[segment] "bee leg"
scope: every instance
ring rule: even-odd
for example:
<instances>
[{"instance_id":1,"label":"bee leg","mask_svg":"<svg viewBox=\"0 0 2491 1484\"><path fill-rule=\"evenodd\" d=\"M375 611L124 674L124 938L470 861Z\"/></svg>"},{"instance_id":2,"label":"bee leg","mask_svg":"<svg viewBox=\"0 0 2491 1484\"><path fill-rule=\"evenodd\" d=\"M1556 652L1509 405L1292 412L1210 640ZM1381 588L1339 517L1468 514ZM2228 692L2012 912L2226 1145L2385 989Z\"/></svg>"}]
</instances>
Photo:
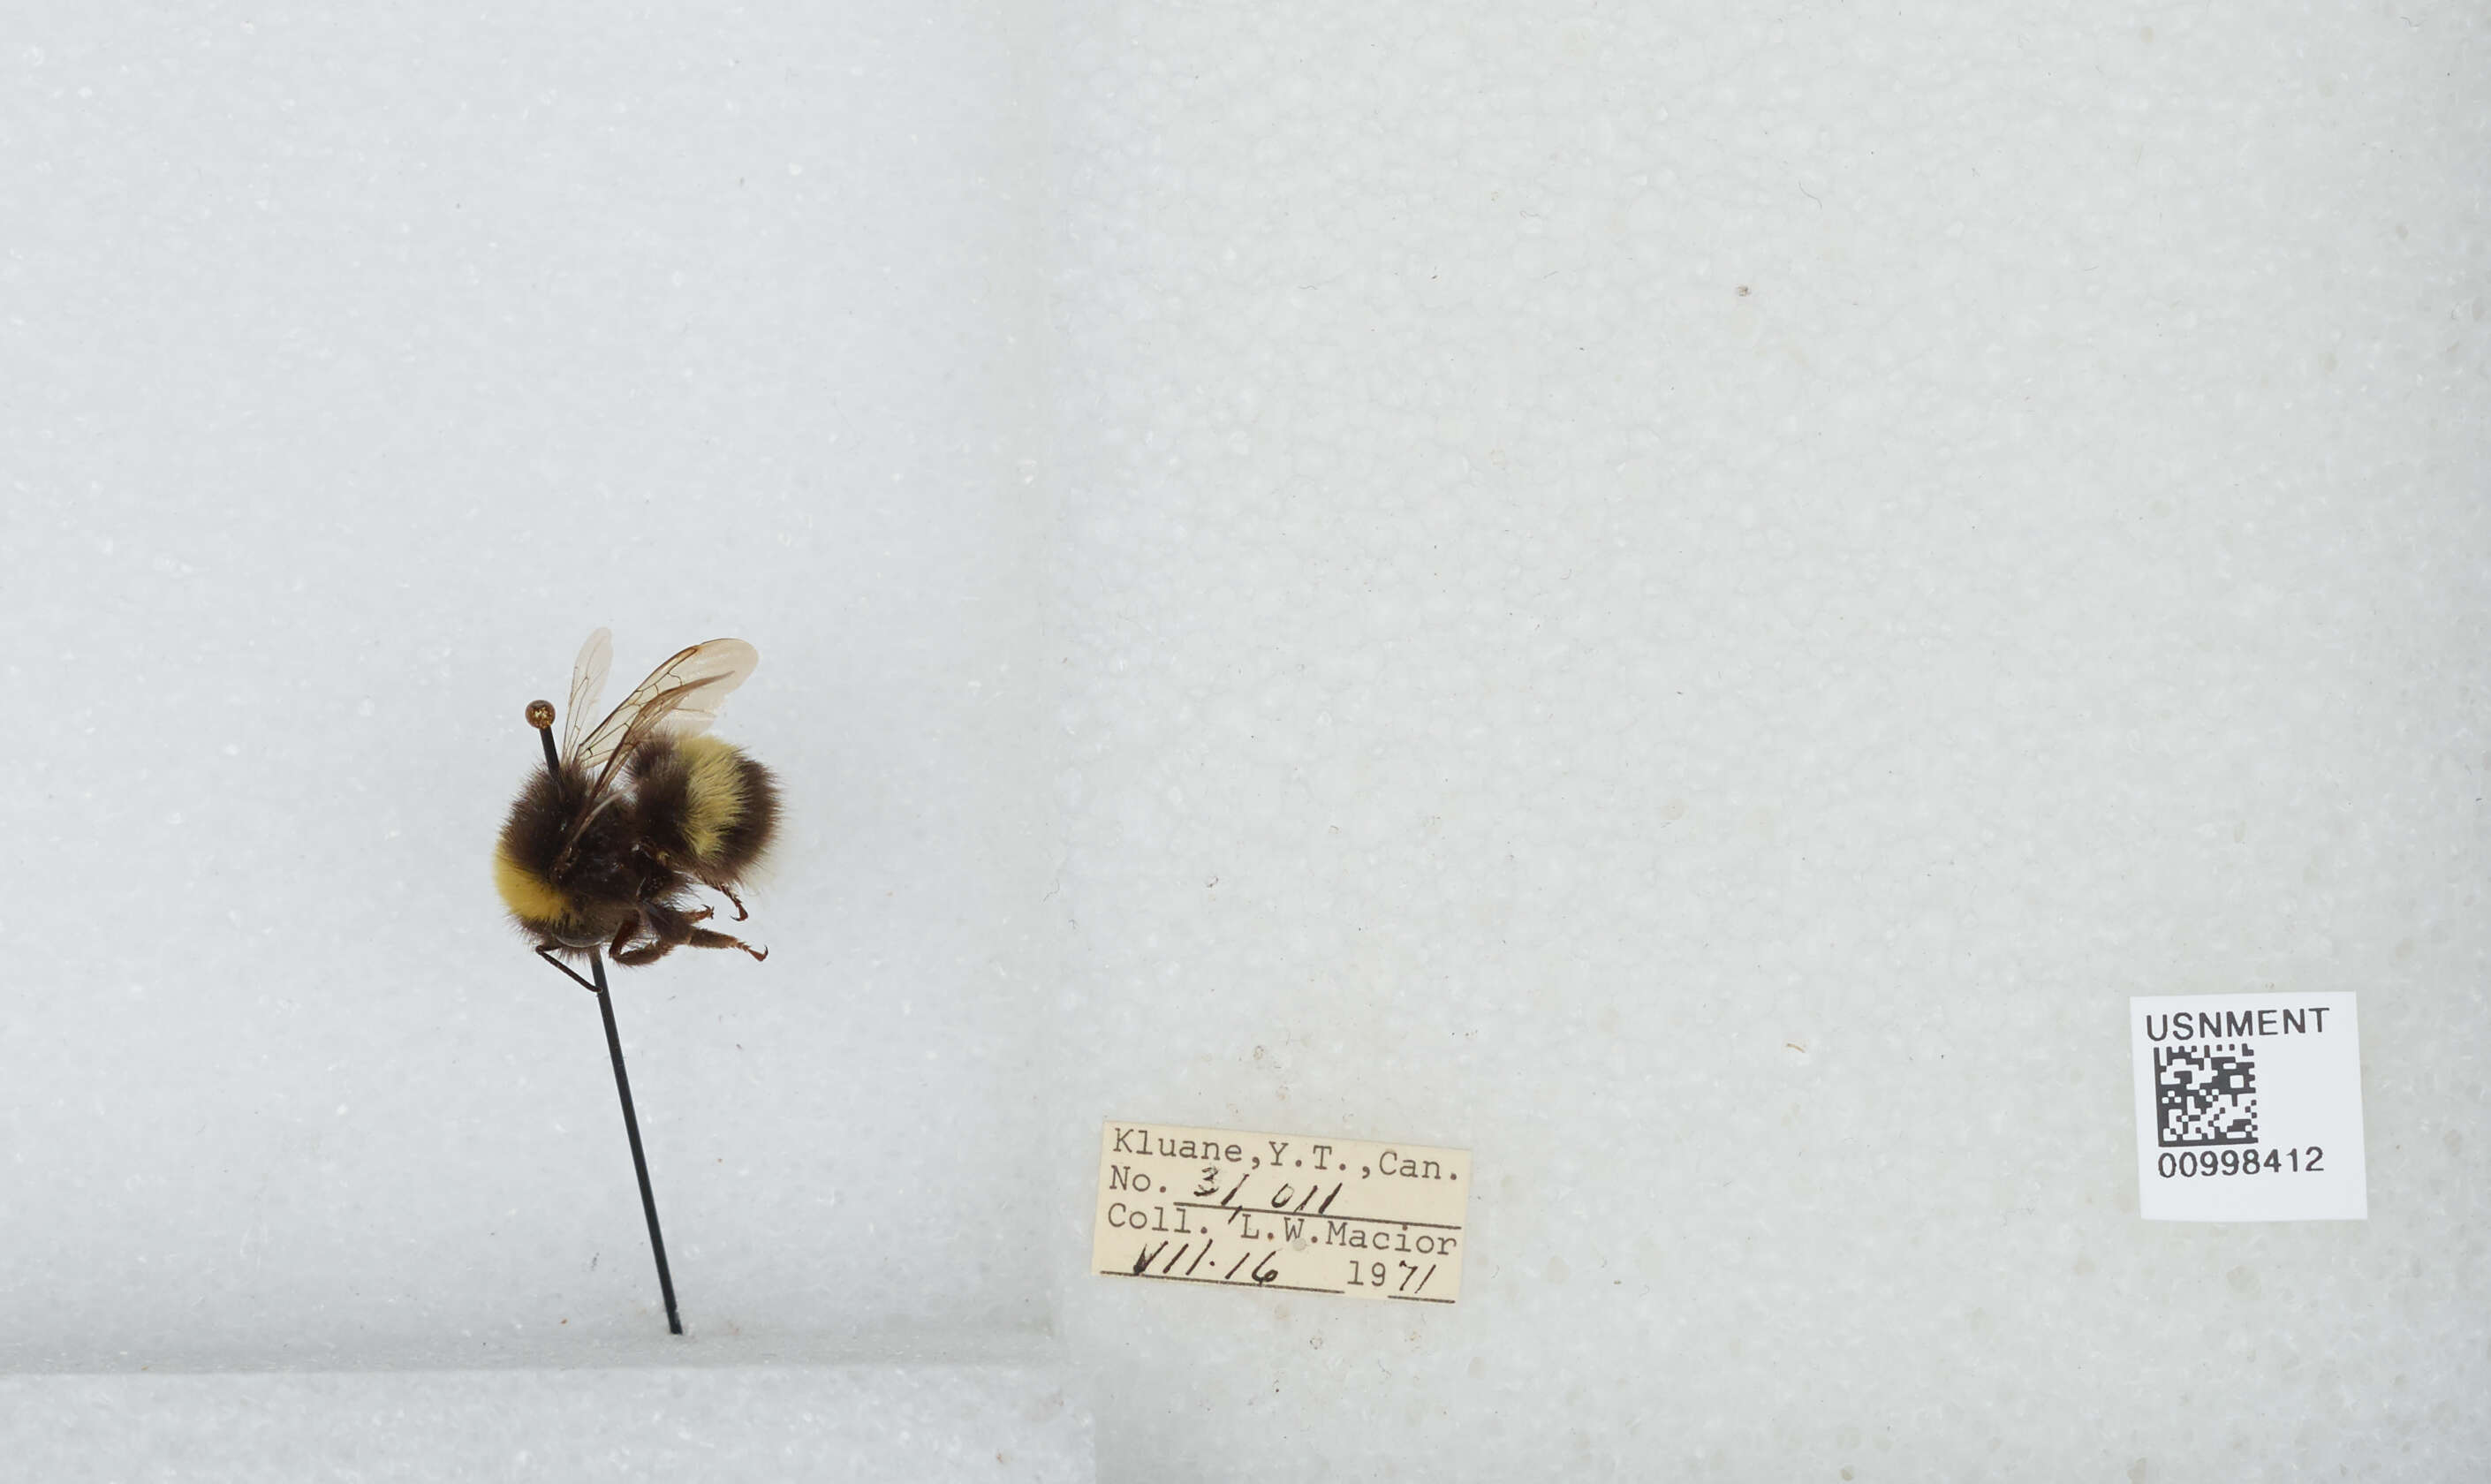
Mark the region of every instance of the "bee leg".
<instances>
[{"instance_id":1,"label":"bee leg","mask_svg":"<svg viewBox=\"0 0 2491 1484\"><path fill-rule=\"evenodd\" d=\"M755 947L728 935L705 929L693 928L689 933L686 942L694 946L719 948L738 948L751 955L757 962L766 960L769 949Z\"/></svg>"},{"instance_id":2,"label":"bee leg","mask_svg":"<svg viewBox=\"0 0 2491 1484\"><path fill-rule=\"evenodd\" d=\"M597 985L583 977L555 956L557 949L553 945L542 945L535 949L536 953L592 994L597 992Z\"/></svg>"},{"instance_id":3,"label":"bee leg","mask_svg":"<svg viewBox=\"0 0 2491 1484\"><path fill-rule=\"evenodd\" d=\"M747 920L749 915L740 898L728 885L712 883L713 887L727 899L735 910L735 920L740 921Z\"/></svg>"},{"instance_id":4,"label":"bee leg","mask_svg":"<svg viewBox=\"0 0 2491 1484\"><path fill-rule=\"evenodd\" d=\"M625 914L607 948L608 953L619 962L633 963L642 961L630 959L625 956L627 944L640 933L642 924L641 915L635 911Z\"/></svg>"},{"instance_id":5,"label":"bee leg","mask_svg":"<svg viewBox=\"0 0 2491 1484\"><path fill-rule=\"evenodd\" d=\"M691 925L695 918L665 901L648 901L627 920L626 927L631 933L645 932L648 941L636 947L623 948L623 935L618 935L613 954L619 964L637 967L653 963L688 941L697 930Z\"/></svg>"},{"instance_id":6,"label":"bee leg","mask_svg":"<svg viewBox=\"0 0 2491 1484\"><path fill-rule=\"evenodd\" d=\"M650 942L638 947L617 951L612 954L617 963L633 967L645 966L661 958L679 945L680 941L654 937Z\"/></svg>"}]
</instances>

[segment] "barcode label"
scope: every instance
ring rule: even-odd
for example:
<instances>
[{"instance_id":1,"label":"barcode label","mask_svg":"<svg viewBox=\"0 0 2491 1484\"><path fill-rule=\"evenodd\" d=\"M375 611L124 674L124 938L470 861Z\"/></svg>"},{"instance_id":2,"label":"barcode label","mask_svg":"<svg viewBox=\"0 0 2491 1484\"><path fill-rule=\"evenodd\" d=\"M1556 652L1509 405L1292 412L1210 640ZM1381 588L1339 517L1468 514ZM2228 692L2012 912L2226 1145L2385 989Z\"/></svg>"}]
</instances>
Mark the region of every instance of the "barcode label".
<instances>
[{"instance_id":1,"label":"barcode label","mask_svg":"<svg viewBox=\"0 0 2491 1484\"><path fill-rule=\"evenodd\" d=\"M2154 1046L2157 1143L2164 1149L2256 1144L2257 1117L2254 1046L2249 1042L2203 1046Z\"/></svg>"},{"instance_id":2,"label":"barcode label","mask_svg":"<svg viewBox=\"0 0 2491 1484\"><path fill-rule=\"evenodd\" d=\"M2141 998L2130 1001L2136 1090L2141 1215L2149 1219L2186 1220L2360 1219L2366 1215L2358 1022L2351 993Z\"/></svg>"}]
</instances>

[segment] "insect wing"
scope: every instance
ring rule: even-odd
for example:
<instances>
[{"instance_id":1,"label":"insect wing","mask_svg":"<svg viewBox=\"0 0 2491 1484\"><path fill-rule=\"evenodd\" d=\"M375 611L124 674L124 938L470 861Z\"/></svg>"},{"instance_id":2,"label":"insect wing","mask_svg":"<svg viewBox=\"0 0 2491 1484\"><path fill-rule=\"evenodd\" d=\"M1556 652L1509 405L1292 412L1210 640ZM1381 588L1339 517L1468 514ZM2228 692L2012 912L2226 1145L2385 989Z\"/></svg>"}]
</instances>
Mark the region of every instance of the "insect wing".
<instances>
[{"instance_id":1,"label":"insect wing","mask_svg":"<svg viewBox=\"0 0 2491 1484\"><path fill-rule=\"evenodd\" d=\"M706 642L683 653L697 658L673 671L668 692L679 692L659 715L664 730L679 737L705 732L713 724L727 694L740 686L758 665L757 649L741 639L720 639ZM652 697L652 705L666 694Z\"/></svg>"},{"instance_id":2,"label":"insect wing","mask_svg":"<svg viewBox=\"0 0 2491 1484\"><path fill-rule=\"evenodd\" d=\"M612 651L610 629L601 627L591 634L578 654L571 680L562 756L575 761L590 717L601 699L610 667Z\"/></svg>"},{"instance_id":3,"label":"insect wing","mask_svg":"<svg viewBox=\"0 0 2491 1484\"><path fill-rule=\"evenodd\" d=\"M581 823L598 808L630 752L660 729L681 737L707 730L723 701L757 666L757 651L747 641L729 638L709 641L685 649L658 668L588 735L568 760L593 779L588 798L590 806Z\"/></svg>"}]
</instances>

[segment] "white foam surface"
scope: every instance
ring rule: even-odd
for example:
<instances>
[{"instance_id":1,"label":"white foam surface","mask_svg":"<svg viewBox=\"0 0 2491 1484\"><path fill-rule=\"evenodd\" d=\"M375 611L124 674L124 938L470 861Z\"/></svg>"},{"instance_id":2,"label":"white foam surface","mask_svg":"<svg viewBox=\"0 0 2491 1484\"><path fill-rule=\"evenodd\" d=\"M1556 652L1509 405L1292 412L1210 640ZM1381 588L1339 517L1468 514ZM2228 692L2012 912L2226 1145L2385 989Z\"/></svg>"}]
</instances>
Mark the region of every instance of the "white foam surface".
<instances>
[{"instance_id":1,"label":"white foam surface","mask_svg":"<svg viewBox=\"0 0 2491 1484\"><path fill-rule=\"evenodd\" d=\"M616 1004L685 1313L693 1330L844 1360L966 1353L1049 1324L1045 1254L1008 1220L1041 1189L1020 1142L995 1137L1030 1101L1047 955L1028 931L1052 871L1029 623L1043 594L1026 470L1035 372L1016 20L989 6L620 17L599 5L349 15L319 6L57 14L5 50L3 191L25 206L1 263L6 682L29 741L0 800L9 1070L1 1080L0 1367L472 1365L630 1340L661 1322L598 1013L505 925L485 865L502 812L538 753L520 709L563 690L580 638L612 624L620 691L677 646L725 632L751 637L763 658L719 727L784 774L791 828L748 932L773 957L688 953L617 977Z\"/></svg>"},{"instance_id":2,"label":"white foam surface","mask_svg":"<svg viewBox=\"0 0 2491 1484\"><path fill-rule=\"evenodd\" d=\"M0 196L17 203L0 268L0 672L25 723L1 809L0 1447L103 1478L293 1462L384 1476L584 1477L654 1461L715 1476L1081 1477L1110 1478L2449 1479L2486 1453L2485 792L2484 23L2473 11L1833 9L1009 5L633 13L550 0L493 12L56 8L0 48ZM750 928L773 957L677 954L615 995L690 1336L664 1339L595 1009L501 927L483 861L534 743L517 719L596 624L615 626L619 672L727 631L764 654L720 727L787 776L790 847ZM1477 1174L1463 1303L1444 1311L1114 1282L1084 1273L1099 1123L1107 1116L1466 1147ZM2126 998L2265 988L2360 994L2370 1220L2260 1227L2142 1223L2129 1153Z\"/></svg>"},{"instance_id":3,"label":"white foam surface","mask_svg":"<svg viewBox=\"0 0 2491 1484\"><path fill-rule=\"evenodd\" d=\"M253 1481L279 1478L542 1480L650 1478L1070 1484L1094 1478L1087 1420L1050 1375L1008 1367L797 1367L769 1368L373 1372L148 1376L53 1375L0 1377L0 1447L20 1476L69 1484L108 1480Z\"/></svg>"},{"instance_id":4,"label":"white foam surface","mask_svg":"<svg viewBox=\"0 0 2491 1484\"><path fill-rule=\"evenodd\" d=\"M1069 1345L1099 1369L1101 1475L1242 1479L1309 1459L1340 1478L2141 1479L2462 1477L2491 1449L2485 1283L2485 586L2483 20L2477 12L1832 6L1791 9L1083 5L1070 28L1062 334L1067 912L1078 924L1064 1016L1080 1029L1059 1164L1077 1172L1099 1115L1467 1146L1478 1173L1462 1305L1434 1312L1066 1277ZM2372 1214L2367 1223L2184 1229L2137 1219L2126 1038L2128 995L2272 988L2360 993Z\"/></svg>"}]
</instances>

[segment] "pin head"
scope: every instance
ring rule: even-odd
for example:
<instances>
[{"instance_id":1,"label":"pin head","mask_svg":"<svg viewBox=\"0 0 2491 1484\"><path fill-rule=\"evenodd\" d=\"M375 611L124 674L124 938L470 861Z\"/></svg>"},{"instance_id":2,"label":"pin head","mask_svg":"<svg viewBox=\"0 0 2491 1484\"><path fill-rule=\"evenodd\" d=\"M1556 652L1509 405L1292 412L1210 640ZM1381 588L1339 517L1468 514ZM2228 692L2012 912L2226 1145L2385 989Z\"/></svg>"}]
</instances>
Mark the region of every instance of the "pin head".
<instances>
[{"instance_id":1,"label":"pin head","mask_svg":"<svg viewBox=\"0 0 2491 1484\"><path fill-rule=\"evenodd\" d=\"M556 713L553 705L546 700L539 699L530 702L525 711L525 719L531 727L541 730L548 729L554 722Z\"/></svg>"}]
</instances>

